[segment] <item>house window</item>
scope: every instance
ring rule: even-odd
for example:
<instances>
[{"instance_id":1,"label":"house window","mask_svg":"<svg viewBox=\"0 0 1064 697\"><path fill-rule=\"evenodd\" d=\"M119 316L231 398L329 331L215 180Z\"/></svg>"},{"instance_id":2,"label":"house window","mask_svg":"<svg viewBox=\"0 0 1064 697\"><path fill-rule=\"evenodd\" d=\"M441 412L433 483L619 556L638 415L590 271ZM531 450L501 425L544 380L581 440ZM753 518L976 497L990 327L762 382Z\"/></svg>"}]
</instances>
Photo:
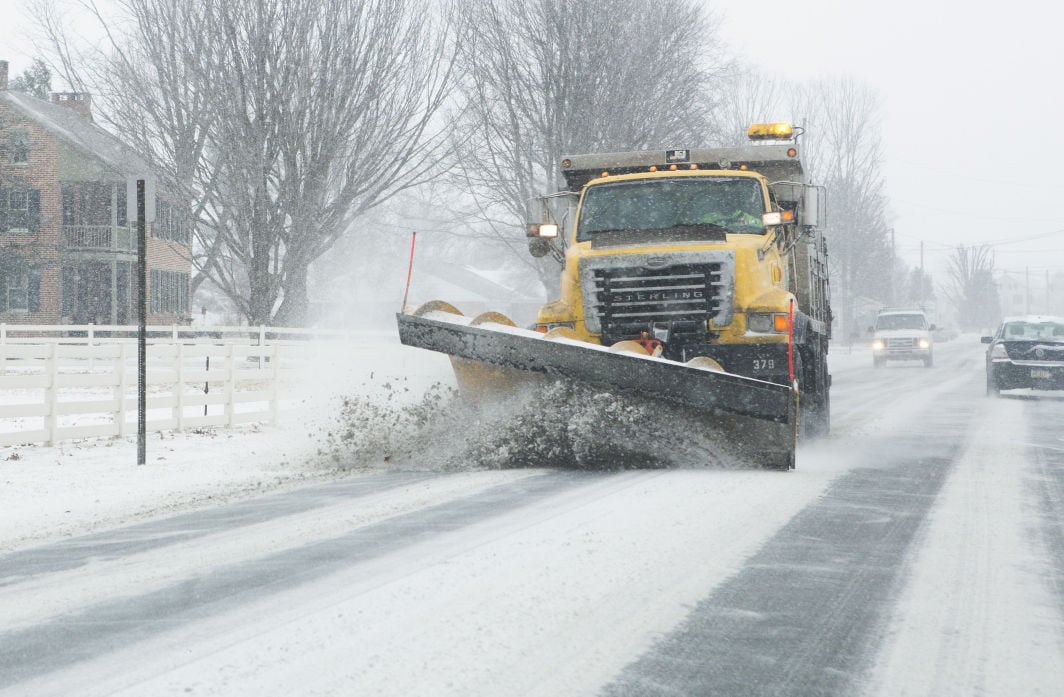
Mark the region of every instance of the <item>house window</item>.
<instances>
[{"instance_id":1,"label":"house window","mask_svg":"<svg viewBox=\"0 0 1064 697\"><path fill-rule=\"evenodd\" d=\"M10 133L9 142L10 160L11 164L24 164L29 162L29 140L28 133L24 131L15 131Z\"/></svg>"},{"instance_id":2,"label":"house window","mask_svg":"<svg viewBox=\"0 0 1064 697\"><path fill-rule=\"evenodd\" d=\"M37 189L11 188L0 190L0 232L17 234L22 233L35 233L39 231L40 221L40 195Z\"/></svg>"},{"instance_id":3,"label":"house window","mask_svg":"<svg viewBox=\"0 0 1064 697\"><path fill-rule=\"evenodd\" d=\"M0 312L22 313L39 311L40 287L40 275L38 270L30 265L18 267L6 265L6 268L0 268Z\"/></svg>"},{"instance_id":4,"label":"house window","mask_svg":"<svg viewBox=\"0 0 1064 697\"><path fill-rule=\"evenodd\" d=\"M187 245L189 244L189 215L186 208L157 198L156 205L156 217L152 225L152 236L158 239L165 239Z\"/></svg>"},{"instance_id":5,"label":"house window","mask_svg":"<svg viewBox=\"0 0 1064 697\"><path fill-rule=\"evenodd\" d=\"M6 306L6 310L14 312L23 311L28 311L28 274L24 272L16 274L11 274L5 278Z\"/></svg>"},{"instance_id":6,"label":"house window","mask_svg":"<svg viewBox=\"0 0 1064 697\"><path fill-rule=\"evenodd\" d=\"M62 213L63 226L84 226L111 227L112 185L108 183L86 182L68 182L62 184L61 191Z\"/></svg>"},{"instance_id":7,"label":"house window","mask_svg":"<svg viewBox=\"0 0 1064 697\"><path fill-rule=\"evenodd\" d=\"M189 274L185 273L156 270L152 270L150 276L150 311L155 314L187 315L189 307Z\"/></svg>"}]
</instances>

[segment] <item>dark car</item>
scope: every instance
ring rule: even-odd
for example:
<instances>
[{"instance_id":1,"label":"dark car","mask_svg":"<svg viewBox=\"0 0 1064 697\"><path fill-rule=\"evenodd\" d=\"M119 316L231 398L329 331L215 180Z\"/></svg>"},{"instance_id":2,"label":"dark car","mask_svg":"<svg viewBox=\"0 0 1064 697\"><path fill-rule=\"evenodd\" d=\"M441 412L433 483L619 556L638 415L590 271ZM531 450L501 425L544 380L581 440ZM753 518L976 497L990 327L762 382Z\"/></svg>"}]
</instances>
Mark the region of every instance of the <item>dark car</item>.
<instances>
[{"instance_id":1,"label":"dark car","mask_svg":"<svg viewBox=\"0 0 1064 697\"><path fill-rule=\"evenodd\" d=\"M995 396L1002 390L1025 388L1051 390L1064 390L1064 318L1043 316L1006 317L993 336L983 336L981 342L989 344L986 355L987 394Z\"/></svg>"}]
</instances>

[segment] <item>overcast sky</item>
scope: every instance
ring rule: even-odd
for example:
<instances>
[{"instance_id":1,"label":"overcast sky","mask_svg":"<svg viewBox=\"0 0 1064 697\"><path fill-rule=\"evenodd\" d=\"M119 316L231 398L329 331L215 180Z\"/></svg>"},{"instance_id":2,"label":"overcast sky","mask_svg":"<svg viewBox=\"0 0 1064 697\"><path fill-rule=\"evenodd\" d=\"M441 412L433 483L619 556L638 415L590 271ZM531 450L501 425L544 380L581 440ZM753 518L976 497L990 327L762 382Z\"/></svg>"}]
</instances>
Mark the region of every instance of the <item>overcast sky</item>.
<instances>
[{"instance_id":1,"label":"overcast sky","mask_svg":"<svg viewBox=\"0 0 1064 697\"><path fill-rule=\"evenodd\" d=\"M985 0L891 0L887 3L858 0L726 0L709 3L725 15L724 35L747 60L772 73L797 80L847 74L870 85L884 104L883 138L887 181L899 255L911 263L919 263L920 242L924 243L926 265L934 273L950 248L958 244L994 242L998 266L1022 274L1027 267L1044 282L1046 270L1064 271L1064 223L1057 174L1064 158L1064 8L1041 0L1013 0L992 3Z\"/></svg>"},{"instance_id":2,"label":"overcast sky","mask_svg":"<svg viewBox=\"0 0 1064 697\"><path fill-rule=\"evenodd\" d=\"M1045 0L1013 0L991 3L984 0L892 0L886 3L851 0L703 0L724 16L723 34L735 52L767 72L794 80L845 75L864 81L877 92L884 106L883 133L886 175L899 255L912 264L919 264L922 241L926 267L944 281L941 267L946 255L956 244L994 243L999 267L1044 278L1047 269L1064 272L1064 214L1057 195L1057 172L1064 157L1064 8ZM34 48L22 35L27 29L22 0L0 0L0 57L10 60L13 75L27 68Z\"/></svg>"}]
</instances>

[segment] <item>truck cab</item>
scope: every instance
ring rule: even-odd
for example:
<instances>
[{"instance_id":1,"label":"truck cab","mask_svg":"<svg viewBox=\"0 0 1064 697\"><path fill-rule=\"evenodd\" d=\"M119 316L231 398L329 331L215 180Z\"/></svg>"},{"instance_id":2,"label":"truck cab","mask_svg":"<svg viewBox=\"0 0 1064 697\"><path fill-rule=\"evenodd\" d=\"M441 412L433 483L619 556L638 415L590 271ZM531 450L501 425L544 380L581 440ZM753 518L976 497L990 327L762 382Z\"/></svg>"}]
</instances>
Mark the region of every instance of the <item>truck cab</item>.
<instances>
[{"instance_id":1,"label":"truck cab","mask_svg":"<svg viewBox=\"0 0 1064 697\"><path fill-rule=\"evenodd\" d=\"M529 223L530 250L534 256L554 255L563 264L559 298L541 307L536 327L544 332L563 327L580 340L608 346L635 340L670 361L711 360L728 373L789 385L797 381L805 392L806 406L827 412L828 375L826 361L830 324L826 242L820 229L825 214L822 189L809 183L803 170L794 132L788 124L755 124L747 134L753 139L773 142L734 148L652 151L567 156L560 165L569 190L544 199L563 200L569 205L561 216L544 204Z\"/></svg>"}]
</instances>

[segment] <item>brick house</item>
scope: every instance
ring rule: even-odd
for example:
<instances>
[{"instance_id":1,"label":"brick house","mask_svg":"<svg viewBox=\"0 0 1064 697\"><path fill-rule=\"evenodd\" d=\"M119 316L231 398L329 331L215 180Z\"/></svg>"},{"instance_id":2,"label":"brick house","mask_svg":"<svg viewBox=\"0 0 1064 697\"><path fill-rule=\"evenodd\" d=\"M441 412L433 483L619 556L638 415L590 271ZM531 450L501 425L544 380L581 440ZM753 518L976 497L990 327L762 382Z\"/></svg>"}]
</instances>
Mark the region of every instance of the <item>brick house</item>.
<instances>
[{"instance_id":1,"label":"brick house","mask_svg":"<svg viewBox=\"0 0 1064 697\"><path fill-rule=\"evenodd\" d=\"M151 171L149 166L139 155L93 122L89 93L52 93L50 102L8 90L8 63L0 60L0 322L20 324L131 324L137 321L136 275L137 243L135 222L126 217L126 178ZM156 202L156 221L150 227L147 245L149 323L187 323L190 316L191 235L187 208L162 198Z\"/></svg>"}]
</instances>

